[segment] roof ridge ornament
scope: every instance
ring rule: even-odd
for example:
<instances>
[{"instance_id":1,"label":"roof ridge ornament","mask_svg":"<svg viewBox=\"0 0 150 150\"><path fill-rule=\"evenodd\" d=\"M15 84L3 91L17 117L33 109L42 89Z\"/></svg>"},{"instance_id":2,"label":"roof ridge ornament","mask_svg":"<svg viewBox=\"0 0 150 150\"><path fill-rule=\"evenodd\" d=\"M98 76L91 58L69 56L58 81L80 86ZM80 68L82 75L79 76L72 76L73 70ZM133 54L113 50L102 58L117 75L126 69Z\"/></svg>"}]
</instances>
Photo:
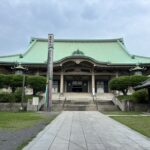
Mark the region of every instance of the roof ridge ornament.
<instances>
[{"instance_id":1,"label":"roof ridge ornament","mask_svg":"<svg viewBox=\"0 0 150 150\"><path fill-rule=\"evenodd\" d=\"M72 56L83 56L85 54L80 50L79 49L75 50L72 54Z\"/></svg>"}]
</instances>

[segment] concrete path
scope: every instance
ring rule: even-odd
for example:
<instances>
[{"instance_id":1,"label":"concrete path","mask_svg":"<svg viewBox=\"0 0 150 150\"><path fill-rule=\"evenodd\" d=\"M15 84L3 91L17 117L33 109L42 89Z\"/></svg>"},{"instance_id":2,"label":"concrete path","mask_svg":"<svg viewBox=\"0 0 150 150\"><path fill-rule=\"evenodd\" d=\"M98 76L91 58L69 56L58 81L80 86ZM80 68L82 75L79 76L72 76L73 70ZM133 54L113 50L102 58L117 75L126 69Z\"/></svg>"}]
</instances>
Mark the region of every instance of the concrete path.
<instances>
[{"instance_id":1,"label":"concrete path","mask_svg":"<svg viewBox=\"0 0 150 150\"><path fill-rule=\"evenodd\" d=\"M104 115L98 112L94 111L89 111L91 112L85 111L77 111L75 112L71 111L67 112L63 112L50 124L41 132L38 135L38 136L25 147L24 150L150 150L150 139L143 136L123 125Z\"/></svg>"}]
</instances>

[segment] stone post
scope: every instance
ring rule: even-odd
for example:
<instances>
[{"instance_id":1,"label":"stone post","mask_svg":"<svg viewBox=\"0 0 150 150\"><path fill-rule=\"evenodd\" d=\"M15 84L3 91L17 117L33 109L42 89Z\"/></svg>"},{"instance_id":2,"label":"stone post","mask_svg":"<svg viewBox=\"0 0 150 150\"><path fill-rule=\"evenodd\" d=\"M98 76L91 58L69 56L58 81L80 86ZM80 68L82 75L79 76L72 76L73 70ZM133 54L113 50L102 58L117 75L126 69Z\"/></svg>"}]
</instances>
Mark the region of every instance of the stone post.
<instances>
[{"instance_id":1,"label":"stone post","mask_svg":"<svg viewBox=\"0 0 150 150\"><path fill-rule=\"evenodd\" d=\"M92 94L95 95L95 79L94 68L92 71Z\"/></svg>"},{"instance_id":2,"label":"stone post","mask_svg":"<svg viewBox=\"0 0 150 150\"><path fill-rule=\"evenodd\" d=\"M60 94L63 94L64 90L63 91L64 83L64 78L63 71L61 71L60 80Z\"/></svg>"}]
</instances>

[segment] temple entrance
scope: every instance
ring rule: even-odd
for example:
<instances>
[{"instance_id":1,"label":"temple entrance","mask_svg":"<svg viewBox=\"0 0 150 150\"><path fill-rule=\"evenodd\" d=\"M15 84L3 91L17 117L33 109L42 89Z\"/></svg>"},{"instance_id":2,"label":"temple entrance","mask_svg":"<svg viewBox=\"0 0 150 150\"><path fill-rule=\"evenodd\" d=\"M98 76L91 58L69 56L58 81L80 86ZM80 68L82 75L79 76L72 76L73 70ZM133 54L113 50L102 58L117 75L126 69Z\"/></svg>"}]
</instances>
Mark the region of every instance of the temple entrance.
<instances>
[{"instance_id":1,"label":"temple entrance","mask_svg":"<svg viewBox=\"0 0 150 150\"><path fill-rule=\"evenodd\" d=\"M72 81L67 81L67 92L88 92L88 81L74 80Z\"/></svg>"},{"instance_id":2,"label":"temple entrance","mask_svg":"<svg viewBox=\"0 0 150 150\"><path fill-rule=\"evenodd\" d=\"M96 93L108 93L108 81L106 80L107 81L103 80L97 80L96 83Z\"/></svg>"}]
</instances>

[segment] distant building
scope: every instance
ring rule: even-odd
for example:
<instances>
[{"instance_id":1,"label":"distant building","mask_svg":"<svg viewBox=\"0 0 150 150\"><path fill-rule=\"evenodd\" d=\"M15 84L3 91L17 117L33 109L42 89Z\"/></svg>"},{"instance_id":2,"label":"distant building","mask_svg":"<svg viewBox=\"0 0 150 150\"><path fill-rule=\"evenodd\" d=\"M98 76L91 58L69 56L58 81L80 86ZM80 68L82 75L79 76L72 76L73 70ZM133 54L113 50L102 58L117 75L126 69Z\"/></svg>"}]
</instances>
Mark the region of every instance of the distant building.
<instances>
[{"instance_id":1,"label":"distant building","mask_svg":"<svg viewBox=\"0 0 150 150\"><path fill-rule=\"evenodd\" d=\"M111 78L123 75L127 75L132 74L131 69L135 67L138 63L140 67L146 68L143 73L147 75L150 74L150 57L145 57L134 55L130 55L127 51L123 39L109 39L105 40L101 39L82 40L74 39L55 39L54 46L54 69L53 67L54 72L53 83L53 92L57 93L72 92L100 93L109 92L108 83ZM11 67L12 67L17 63L21 63L23 66L28 68L28 74L41 75L46 76L47 68L48 43L47 39L32 38L30 42L29 46L27 50L24 54L20 54L7 56L0 56L0 73L12 73Z\"/></svg>"}]
</instances>

